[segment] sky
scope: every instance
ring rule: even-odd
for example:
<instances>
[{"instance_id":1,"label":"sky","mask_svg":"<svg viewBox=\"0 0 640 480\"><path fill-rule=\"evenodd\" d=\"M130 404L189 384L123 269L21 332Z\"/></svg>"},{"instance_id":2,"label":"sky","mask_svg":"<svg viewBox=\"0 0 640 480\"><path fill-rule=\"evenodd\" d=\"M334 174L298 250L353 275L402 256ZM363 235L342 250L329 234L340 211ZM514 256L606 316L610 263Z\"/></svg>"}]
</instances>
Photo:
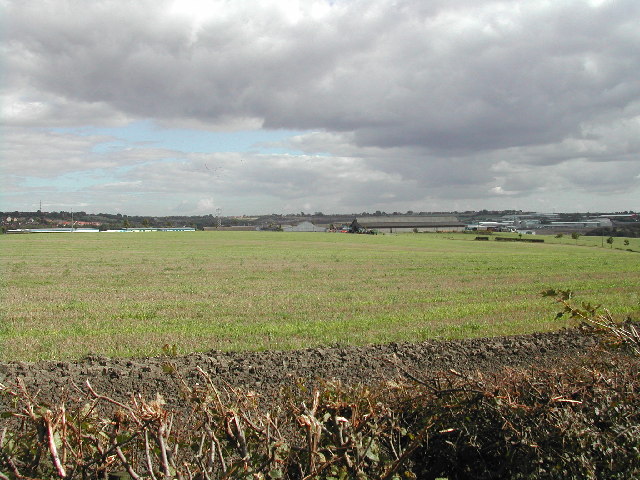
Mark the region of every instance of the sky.
<instances>
[{"instance_id":1,"label":"sky","mask_svg":"<svg viewBox=\"0 0 640 480\"><path fill-rule=\"evenodd\" d=\"M82 211L142 215L229 215L307 212L331 213L503 209L551 212L640 210L640 4L637 0L394 0L0 0L0 107L3 115L0 136L0 210Z\"/></svg>"}]
</instances>

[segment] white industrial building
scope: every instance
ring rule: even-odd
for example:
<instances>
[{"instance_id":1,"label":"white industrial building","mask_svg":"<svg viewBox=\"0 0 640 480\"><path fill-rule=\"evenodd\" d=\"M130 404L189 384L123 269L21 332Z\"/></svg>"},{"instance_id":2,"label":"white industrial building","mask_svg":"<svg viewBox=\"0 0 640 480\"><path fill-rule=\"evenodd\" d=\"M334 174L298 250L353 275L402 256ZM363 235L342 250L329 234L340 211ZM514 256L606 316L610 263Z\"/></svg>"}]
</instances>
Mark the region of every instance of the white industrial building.
<instances>
[{"instance_id":1,"label":"white industrial building","mask_svg":"<svg viewBox=\"0 0 640 480\"><path fill-rule=\"evenodd\" d=\"M327 229L324 227L318 226L308 221L303 221L294 225L282 225L282 230L286 232L325 232Z\"/></svg>"}]
</instances>

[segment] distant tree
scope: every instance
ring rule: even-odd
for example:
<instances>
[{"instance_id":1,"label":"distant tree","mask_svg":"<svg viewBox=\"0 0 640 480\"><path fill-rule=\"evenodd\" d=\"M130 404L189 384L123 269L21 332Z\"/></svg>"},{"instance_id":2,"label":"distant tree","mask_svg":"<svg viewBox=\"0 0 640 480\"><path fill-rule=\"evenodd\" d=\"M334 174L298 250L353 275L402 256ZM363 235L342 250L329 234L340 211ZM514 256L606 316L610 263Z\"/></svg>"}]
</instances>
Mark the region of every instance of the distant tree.
<instances>
[{"instance_id":1,"label":"distant tree","mask_svg":"<svg viewBox=\"0 0 640 480\"><path fill-rule=\"evenodd\" d=\"M577 242L580 236L581 235L577 232L573 232L571 235L571 238L575 240L577 246Z\"/></svg>"},{"instance_id":2,"label":"distant tree","mask_svg":"<svg viewBox=\"0 0 640 480\"><path fill-rule=\"evenodd\" d=\"M559 238L557 239L563 238L563 234L561 233L559 233L555 235L555 238Z\"/></svg>"},{"instance_id":3,"label":"distant tree","mask_svg":"<svg viewBox=\"0 0 640 480\"><path fill-rule=\"evenodd\" d=\"M129 228L130 226L130 225L129 221L125 218L122 225L123 225L123 228Z\"/></svg>"},{"instance_id":4,"label":"distant tree","mask_svg":"<svg viewBox=\"0 0 640 480\"><path fill-rule=\"evenodd\" d=\"M606 241L607 241L607 242L611 247L611 248L613 247L614 239L611 235L610 237L608 237Z\"/></svg>"},{"instance_id":5,"label":"distant tree","mask_svg":"<svg viewBox=\"0 0 640 480\"><path fill-rule=\"evenodd\" d=\"M142 224L145 228L149 227L149 220L146 218L144 218L142 222Z\"/></svg>"},{"instance_id":6,"label":"distant tree","mask_svg":"<svg viewBox=\"0 0 640 480\"><path fill-rule=\"evenodd\" d=\"M629 244L629 240L627 239L625 239L623 243L624 243L625 246L628 246Z\"/></svg>"}]
</instances>

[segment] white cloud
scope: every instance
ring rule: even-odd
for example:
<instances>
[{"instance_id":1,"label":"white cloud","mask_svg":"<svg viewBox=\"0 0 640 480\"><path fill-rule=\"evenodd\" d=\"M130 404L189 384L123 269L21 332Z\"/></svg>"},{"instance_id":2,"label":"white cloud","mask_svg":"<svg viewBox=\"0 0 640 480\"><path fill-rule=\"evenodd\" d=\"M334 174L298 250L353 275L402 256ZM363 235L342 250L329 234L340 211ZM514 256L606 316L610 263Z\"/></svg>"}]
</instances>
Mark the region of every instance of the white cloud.
<instances>
[{"instance_id":1,"label":"white cloud","mask_svg":"<svg viewBox=\"0 0 640 480\"><path fill-rule=\"evenodd\" d=\"M196 209L200 212L206 213L210 213L215 210L216 207L213 198L202 198L198 200Z\"/></svg>"},{"instance_id":2,"label":"white cloud","mask_svg":"<svg viewBox=\"0 0 640 480\"><path fill-rule=\"evenodd\" d=\"M634 0L612 2L480 1L296 1L234 2L227 0L143 0L139 1L15 0L2 3L5 26L0 50L7 70L2 87L2 115L6 128L2 147L3 169L13 183L31 189L29 178L50 179L63 196L62 175L93 175L94 205L117 205L104 193L116 184L124 196L118 207L180 206L198 211L228 202L251 211L309 204L323 210L408 209L423 210L422 205L509 206L507 200L535 206L548 199L580 198L590 208L639 208L628 201L640 197L636 163L640 152L640 29L640 4ZM296 152L289 155L227 153L222 149L201 157L186 151L150 148L127 139L59 132L52 128L121 125L144 118L161 127L224 131L253 128L307 131L275 147ZM124 147L107 151L99 146L112 140ZM20 202L22 197L5 197L4 202ZM185 204L170 195L190 197ZM204 163L217 169L202 172Z\"/></svg>"}]
</instances>

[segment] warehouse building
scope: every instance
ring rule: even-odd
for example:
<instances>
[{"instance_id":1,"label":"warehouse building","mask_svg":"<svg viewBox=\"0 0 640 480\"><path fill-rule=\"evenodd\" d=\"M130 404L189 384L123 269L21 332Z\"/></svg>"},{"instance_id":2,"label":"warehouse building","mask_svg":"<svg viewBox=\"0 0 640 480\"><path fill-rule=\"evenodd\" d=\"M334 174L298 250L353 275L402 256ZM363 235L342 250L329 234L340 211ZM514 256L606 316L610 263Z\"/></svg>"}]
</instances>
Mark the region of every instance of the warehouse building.
<instances>
[{"instance_id":1,"label":"warehouse building","mask_svg":"<svg viewBox=\"0 0 640 480\"><path fill-rule=\"evenodd\" d=\"M327 228L322 226L315 225L308 221L303 221L293 225L282 225L283 231L290 232L326 232Z\"/></svg>"},{"instance_id":2,"label":"warehouse building","mask_svg":"<svg viewBox=\"0 0 640 480\"><path fill-rule=\"evenodd\" d=\"M416 216L394 215L392 216L368 216L358 217L353 221L362 228L377 231L381 233L433 232L461 232L465 230L465 224L458 221L458 219L454 216L443 215L439 216Z\"/></svg>"}]
</instances>

